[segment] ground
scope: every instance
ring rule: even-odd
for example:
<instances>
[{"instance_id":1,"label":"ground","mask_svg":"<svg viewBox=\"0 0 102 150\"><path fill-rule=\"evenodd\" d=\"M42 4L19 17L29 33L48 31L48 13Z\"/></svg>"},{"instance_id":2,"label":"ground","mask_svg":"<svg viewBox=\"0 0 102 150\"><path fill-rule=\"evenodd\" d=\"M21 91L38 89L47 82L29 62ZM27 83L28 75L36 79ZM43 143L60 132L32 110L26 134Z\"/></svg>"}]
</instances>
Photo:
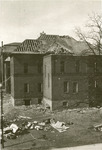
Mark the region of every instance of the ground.
<instances>
[{"instance_id":1,"label":"ground","mask_svg":"<svg viewBox=\"0 0 102 150\"><path fill-rule=\"evenodd\" d=\"M38 121L42 121L45 119L49 118L53 118L57 121L63 121L66 123L68 123L69 129L65 132L60 133L56 130L54 128L50 128L50 130L46 131L40 130L38 131L34 129L33 130L29 130L26 134L18 136L18 138L14 139L7 139L5 136L5 141L4 145L7 150L15 149L19 150L24 149L35 150L39 149L40 150L44 150L49 149L53 147L54 148L68 147L84 145L91 144L102 143L102 132L100 131L95 131L92 126L98 124L102 123L102 108L85 108L67 109L69 108L58 110L51 112L48 109L47 111L41 110L39 106L31 106L27 107L25 106L13 107L11 103L10 96L11 95L5 95L4 98L4 118L10 122L14 122L14 119L17 119L19 115L30 117L31 117L31 119L27 119L27 121L33 121L37 120ZM16 120L15 123L19 125L21 124L23 120ZM46 136L46 138L43 137Z\"/></svg>"}]
</instances>

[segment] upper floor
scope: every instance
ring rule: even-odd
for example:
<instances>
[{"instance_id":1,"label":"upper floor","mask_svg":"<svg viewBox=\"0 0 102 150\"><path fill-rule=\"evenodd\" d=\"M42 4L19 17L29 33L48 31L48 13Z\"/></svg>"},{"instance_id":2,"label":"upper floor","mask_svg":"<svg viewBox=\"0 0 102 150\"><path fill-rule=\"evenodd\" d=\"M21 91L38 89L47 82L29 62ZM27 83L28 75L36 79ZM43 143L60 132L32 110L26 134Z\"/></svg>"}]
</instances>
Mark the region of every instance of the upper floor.
<instances>
[{"instance_id":1,"label":"upper floor","mask_svg":"<svg viewBox=\"0 0 102 150\"><path fill-rule=\"evenodd\" d=\"M15 75L22 76L22 75L24 76L35 75L33 74L38 75L42 75L43 73L43 55L41 54L15 54L17 55L13 54L11 57L10 65L11 67L10 66L11 70L11 75Z\"/></svg>"},{"instance_id":2,"label":"upper floor","mask_svg":"<svg viewBox=\"0 0 102 150\"><path fill-rule=\"evenodd\" d=\"M50 56L45 56L44 59L45 59L44 62L44 68L47 68L48 65L48 69L50 64L52 67L51 71L53 75L62 74L62 75L71 74L78 75L85 74L83 75L87 74L91 74L89 73L94 74L92 73L97 74L102 74L102 56L77 56L61 55L48 55Z\"/></svg>"}]
</instances>

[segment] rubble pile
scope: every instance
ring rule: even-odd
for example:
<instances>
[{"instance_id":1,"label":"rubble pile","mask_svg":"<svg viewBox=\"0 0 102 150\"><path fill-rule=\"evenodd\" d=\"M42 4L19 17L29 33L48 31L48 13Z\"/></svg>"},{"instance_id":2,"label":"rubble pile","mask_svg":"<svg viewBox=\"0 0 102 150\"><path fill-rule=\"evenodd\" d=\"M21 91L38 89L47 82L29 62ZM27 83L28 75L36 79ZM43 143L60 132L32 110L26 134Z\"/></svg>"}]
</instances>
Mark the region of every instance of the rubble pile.
<instances>
[{"instance_id":1,"label":"rubble pile","mask_svg":"<svg viewBox=\"0 0 102 150\"><path fill-rule=\"evenodd\" d=\"M99 125L95 125L94 128L95 131L102 131L102 124L97 124Z\"/></svg>"},{"instance_id":2,"label":"rubble pile","mask_svg":"<svg viewBox=\"0 0 102 150\"><path fill-rule=\"evenodd\" d=\"M28 120L32 118L24 116L17 116L19 117L15 119L8 122L7 121L6 119L5 124L5 128L3 130L4 132L4 136L8 138L9 139L15 139L19 136L30 132L27 131L32 130L38 130L36 131L41 130L46 131L50 130L51 131L53 130L52 127L56 129L57 131L62 132L66 131L69 127L65 125L69 125L67 124L66 124L63 122L55 121L55 119L51 118L46 119L42 121L39 121L41 122L34 120L36 121L30 121Z\"/></svg>"}]
</instances>

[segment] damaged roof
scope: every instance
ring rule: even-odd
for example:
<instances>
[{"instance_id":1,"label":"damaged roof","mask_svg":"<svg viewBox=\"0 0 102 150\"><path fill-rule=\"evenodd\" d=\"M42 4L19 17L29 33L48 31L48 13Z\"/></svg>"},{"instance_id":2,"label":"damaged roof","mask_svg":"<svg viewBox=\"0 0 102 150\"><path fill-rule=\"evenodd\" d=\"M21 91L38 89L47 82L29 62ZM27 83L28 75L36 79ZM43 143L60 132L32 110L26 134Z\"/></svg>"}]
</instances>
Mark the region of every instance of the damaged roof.
<instances>
[{"instance_id":1,"label":"damaged roof","mask_svg":"<svg viewBox=\"0 0 102 150\"><path fill-rule=\"evenodd\" d=\"M85 47L87 47L84 43L80 42L69 36L65 36L64 34L64 36L54 35L47 34L43 32L44 33L41 33L39 38L37 39L27 39L18 46L17 49L15 49L14 53L41 53L39 54L44 53L42 54L47 53L67 53L75 55L79 55L79 53L85 49L88 49Z\"/></svg>"},{"instance_id":2,"label":"damaged roof","mask_svg":"<svg viewBox=\"0 0 102 150\"><path fill-rule=\"evenodd\" d=\"M42 44L42 42L38 40L30 39L26 39L16 50L15 48L15 52L39 52L39 50Z\"/></svg>"},{"instance_id":3,"label":"damaged roof","mask_svg":"<svg viewBox=\"0 0 102 150\"><path fill-rule=\"evenodd\" d=\"M22 43L21 44L14 52L23 53L27 53L28 51L28 53L32 52L37 53L46 53L50 51L50 49L52 53L52 51L55 52L56 50L56 45L55 47L56 43L60 48L66 49L64 50L70 53L73 53L73 49L71 45L71 42L70 44L65 40L66 36L53 35L49 35L44 33L41 33L40 37L37 39L36 40L32 39L27 39ZM54 49L51 49L51 47L53 48L54 46ZM67 38L69 38L68 35Z\"/></svg>"}]
</instances>

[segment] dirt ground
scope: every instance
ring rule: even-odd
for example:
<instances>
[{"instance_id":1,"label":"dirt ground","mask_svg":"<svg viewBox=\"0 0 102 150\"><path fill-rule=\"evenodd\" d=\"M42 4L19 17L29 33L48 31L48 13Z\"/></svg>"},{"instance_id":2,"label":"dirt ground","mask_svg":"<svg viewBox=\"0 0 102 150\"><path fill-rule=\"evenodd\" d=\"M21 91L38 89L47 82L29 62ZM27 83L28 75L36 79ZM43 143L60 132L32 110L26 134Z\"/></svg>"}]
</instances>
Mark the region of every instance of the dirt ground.
<instances>
[{"instance_id":1,"label":"dirt ground","mask_svg":"<svg viewBox=\"0 0 102 150\"><path fill-rule=\"evenodd\" d=\"M40 150L44 150L52 148L60 148L84 145L91 144L102 143L102 132L100 131L95 131L93 128L94 125L102 123L102 108L88 108L66 109L58 110L51 112L49 110L45 111L40 109L42 107L38 106L30 106L26 107L26 106L13 107L11 103L10 96L11 95L5 95L4 100L4 118L10 122L11 122L15 119L20 115L24 116L31 117L31 119L27 119L27 121L42 121L48 118L53 118L57 121L62 121L68 124L69 128L67 131L61 133L51 127L50 130L46 131L40 130L38 131L34 129L30 130L25 134L18 136L18 138L14 139L7 139L5 136L5 141L4 146L5 144L5 149L10 150L16 149L19 150L24 149L35 150L39 149ZM17 120L15 123L20 125L22 122L21 120ZM46 138L43 137L45 136Z\"/></svg>"}]
</instances>

